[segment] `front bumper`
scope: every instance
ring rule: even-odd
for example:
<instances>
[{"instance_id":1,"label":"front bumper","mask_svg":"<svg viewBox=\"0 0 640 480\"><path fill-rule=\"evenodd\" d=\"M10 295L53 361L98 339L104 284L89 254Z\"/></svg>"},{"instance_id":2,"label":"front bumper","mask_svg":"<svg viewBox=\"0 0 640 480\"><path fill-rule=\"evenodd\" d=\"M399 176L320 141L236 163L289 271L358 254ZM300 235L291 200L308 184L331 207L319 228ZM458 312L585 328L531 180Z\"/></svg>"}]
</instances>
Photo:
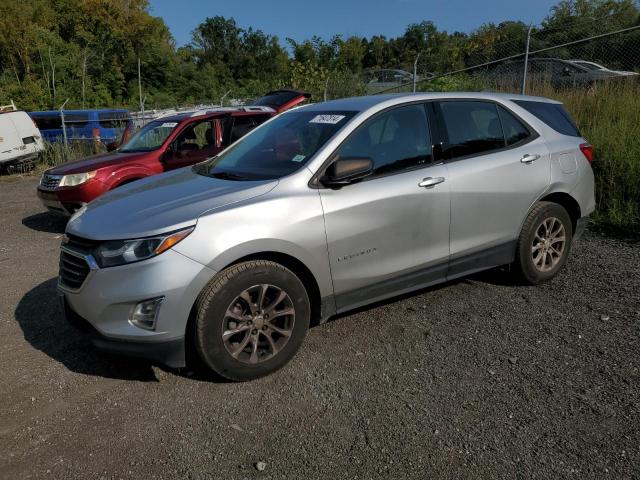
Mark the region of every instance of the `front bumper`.
<instances>
[{"instance_id":1,"label":"front bumper","mask_svg":"<svg viewBox=\"0 0 640 480\"><path fill-rule=\"evenodd\" d=\"M52 191L48 191L37 188L37 194L43 206L44 206L50 211L52 211L66 215L70 215L76 210L82 207L83 203L75 204L67 204L66 206L59 200L57 195ZM78 208L74 208L75 205Z\"/></svg>"},{"instance_id":2,"label":"front bumper","mask_svg":"<svg viewBox=\"0 0 640 480\"><path fill-rule=\"evenodd\" d=\"M154 258L126 265L101 269L94 265L80 288L73 290L58 282L58 289L63 298L66 314L70 312L86 321L97 334L93 342L98 348L128 355L141 356L172 366L179 366L184 360L184 338L189 315L198 295L214 275L214 271L173 250L169 250ZM134 325L128 320L136 303L160 296L164 298L157 317L154 330L147 330Z\"/></svg>"},{"instance_id":3,"label":"front bumper","mask_svg":"<svg viewBox=\"0 0 640 480\"><path fill-rule=\"evenodd\" d=\"M135 342L116 340L107 337L99 333L90 323L75 312L66 301L64 295L60 294L62 308L66 320L85 335L90 342L98 349L105 352L130 357L139 358L162 364L174 368L180 368L186 366L185 345L184 337L162 342Z\"/></svg>"}]
</instances>

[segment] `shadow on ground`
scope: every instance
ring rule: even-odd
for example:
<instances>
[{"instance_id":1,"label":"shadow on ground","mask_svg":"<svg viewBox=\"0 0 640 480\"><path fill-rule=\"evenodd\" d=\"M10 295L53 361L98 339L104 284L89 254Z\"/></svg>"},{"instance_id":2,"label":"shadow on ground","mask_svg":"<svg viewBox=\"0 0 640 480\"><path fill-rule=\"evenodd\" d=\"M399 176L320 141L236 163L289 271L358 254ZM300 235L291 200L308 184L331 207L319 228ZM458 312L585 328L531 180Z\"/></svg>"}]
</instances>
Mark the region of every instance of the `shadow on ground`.
<instances>
[{"instance_id":1,"label":"shadow on ground","mask_svg":"<svg viewBox=\"0 0 640 480\"><path fill-rule=\"evenodd\" d=\"M68 218L60 214L49 212L41 212L22 219L22 224L31 229L37 231L49 233L64 233Z\"/></svg>"},{"instance_id":2,"label":"shadow on ground","mask_svg":"<svg viewBox=\"0 0 640 480\"><path fill-rule=\"evenodd\" d=\"M58 301L56 288L57 278L52 278L33 288L21 299L15 310L15 319L23 330L24 338L35 348L43 352L72 371L78 373L108 378L139 381L158 381L149 363L107 355L98 351L83 334L66 322Z\"/></svg>"}]
</instances>

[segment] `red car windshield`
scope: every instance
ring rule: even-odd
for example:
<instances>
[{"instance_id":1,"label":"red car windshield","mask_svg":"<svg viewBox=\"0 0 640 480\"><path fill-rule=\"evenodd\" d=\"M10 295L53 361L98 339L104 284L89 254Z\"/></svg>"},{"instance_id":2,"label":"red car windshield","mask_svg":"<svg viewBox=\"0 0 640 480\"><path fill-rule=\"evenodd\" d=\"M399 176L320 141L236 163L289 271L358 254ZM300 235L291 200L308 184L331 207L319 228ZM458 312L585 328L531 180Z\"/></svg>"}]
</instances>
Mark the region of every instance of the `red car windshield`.
<instances>
[{"instance_id":1,"label":"red car windshield","mask_svg":"<svg viewBox=\"0 0 640 480\"><path fill-rule=\"evenodd\" d=\"M153 121L145 126L132 136L131 139L122 146L119 151L127 153L134 152L146 152L155 150L159 148L174 130L179 122L163 121Z\"/></svg>"}]
</instances>

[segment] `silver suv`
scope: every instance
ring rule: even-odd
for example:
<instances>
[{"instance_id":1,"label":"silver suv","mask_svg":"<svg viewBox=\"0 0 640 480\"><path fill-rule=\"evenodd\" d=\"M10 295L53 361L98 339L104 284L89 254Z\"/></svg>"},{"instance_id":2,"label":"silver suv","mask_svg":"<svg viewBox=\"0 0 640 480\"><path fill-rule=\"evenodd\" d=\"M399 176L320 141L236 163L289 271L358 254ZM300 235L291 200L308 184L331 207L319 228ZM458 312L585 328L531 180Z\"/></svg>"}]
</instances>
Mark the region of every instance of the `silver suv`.
<instances>
[{"instance_id":1,"label":"silver suv","mask_svg":"<svg viewBox=\"0 0 640 480\"><path fill-rule=\"evenodd\" d=\"M249 380L272 372L287 363L300 347L310 324L354 308L488 268L510 264L524 282L536 284L553 278L566 263L572 243L583 231L588 215L594 210L594 181L591 167L592 151L561 104L544 98L484 93L431 94L356 97L306 106L275 117L215 157L200 164L129 184L92 202L70 219L61 252L59 288L67 317L89 329L97 348L146 358L175 367L184 366L186 354L192 351L217 374L232 380Z\"/></svg>"}]
</instances>

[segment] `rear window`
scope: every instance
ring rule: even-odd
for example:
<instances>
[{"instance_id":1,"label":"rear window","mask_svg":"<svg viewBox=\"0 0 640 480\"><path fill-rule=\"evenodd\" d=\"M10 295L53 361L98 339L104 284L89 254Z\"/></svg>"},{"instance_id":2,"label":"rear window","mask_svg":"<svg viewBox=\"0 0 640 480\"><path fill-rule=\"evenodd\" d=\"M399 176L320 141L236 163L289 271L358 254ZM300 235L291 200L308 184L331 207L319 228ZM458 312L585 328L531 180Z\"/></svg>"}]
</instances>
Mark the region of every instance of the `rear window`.
<instances>
[{"instance_id":1,"label":"rear window","mask_svg":"<svg viewBox=\"0 0 640 480\"><path fill-rule=\"evenodd\" d=\"M100 112L98 115L100 127L105 128L124 128L131 118L128 112Z\"/></svg>"},{"instance_id":2,"label":"rear window","mask_svg":"<svg viewBox=\"0 0 640 480\"><path fill-rule=\"evenodd\" d=\"M78 128L82 128L87 126L89 121L89 113L66 113L65 111L64 118L65 125L69 124L69 126Z\"/></svg>"},{"instance_id":3,"label":"rear window","mask_svg":"<svg viewBox=\"0 0 640 480\"><path fill-rule=\"evenodd\" d=\"M40 130L62 129L60 114L51 114L53 115L34 116L32 118L35 123Z\"/></svg>"},{"instance_id":4,"label":"rear window","mask_svg":"<svg viewBox=\"0 0 640 480\"><path fill-rule=\"evenodd\" d=\"M576 137L581 137L579 130L562 104L532 101L514 100L514 102L535 116L557 132L564 135Z\"/></svg>"},{"instance_id":5,"label":"rear window","mask_svg":"<svg viewBox=\"0 0 640 480\"><path fill-rule=\"evenodd\" d=\"M299 97L303 94L295 91L277 91L266 95L258 99L251 104L254 106L265 106L277 109L295 98Z\"/></svg>"}]
</instances>

